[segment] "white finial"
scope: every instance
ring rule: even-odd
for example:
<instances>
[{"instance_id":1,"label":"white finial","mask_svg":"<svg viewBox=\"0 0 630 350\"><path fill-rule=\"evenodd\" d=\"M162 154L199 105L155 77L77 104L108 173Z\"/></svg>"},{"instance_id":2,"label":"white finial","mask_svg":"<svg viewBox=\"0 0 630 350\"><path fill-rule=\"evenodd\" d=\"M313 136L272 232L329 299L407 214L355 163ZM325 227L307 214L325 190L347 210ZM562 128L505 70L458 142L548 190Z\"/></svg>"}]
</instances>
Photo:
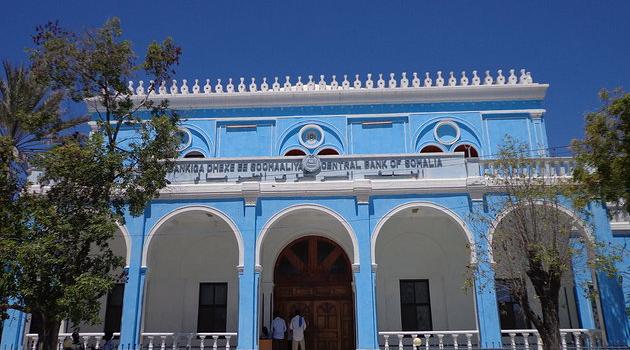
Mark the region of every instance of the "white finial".
<instances>
[{"instance_id":1,"label":"white finial","mask_svg":"<svg viewBox=\"0 0 630 350\"><path fill-rule=\"evenodd\" d=\"M354 84L354 88L357 89L361 88L361 81L359 79L359 74L356 74Z\"/></svg>"},{"instance_id":2,"label":"white finial","mask_svg":"<svg viewBox=\"0 0 630 350\"><path fill-rule=\"evenodd\" d=\"M162 80L159 88L159 94L166 94L167 92L166 85L166 81L164 80Z\"/></svg>"},{"instance_id":3,"label":"white finial","mask_svg":"<svg viewBox=\"0 0 630 350\"><path fill-rule=\"evenodd\" d=\"M420 87L421 85L421 81L419 77L417 72L415 72L413 73L412 86L415 87ZM431 84L430 82L428 86L432 85ZM428 72L427 74L427 79L428 77ZM425 81L425 86L426 84L426 79Z\"/></svg>"},{"instance_id":4,"label":"white finial","mask_svg":"<svg viewBox=\"0 0 630 350\"><path fill-rule=\"evenodd\" d=\"M229 78L229 81L227 87L227 92L230 93L234 92L235 90L234 91L234 86L232 80L232 78Z\"/></svg>"},{"instance_id":5,"label":"white finial","mask_svg":"<svg viewBox=\"0 0 630 350\"><path fill-rule=\"evenodd\" d=\"M330 85L332 89L333 90L337 90L338 88L338 82L336 80L336 75L332 75L332 81Z\"/></svg>"},{"instance_id":6,"label":"white finial","mask_svg":"<svg viewBox=\"0 0 630 350\"><path fill-rule=\"evenodd\" d=\"M385 86L385 82L382 77L383 74L381 73L379 73L379 81L378 79L377 84L378 88L384 88Z\"/></svg>"},{"instance_id":7,"label":"white finial","mask_svg":"<svg viewBox=\"0 0 630 350\"><path fill-rule=\"evenodd\" d=\"M349 89L350 85L349 81L347 79L347 74L344 74L344 79L342 83L342 88L345 89Z\"/></svg>"},{"instance_id":8,"label":"white finial","mask_svg":"<svg viewBox=\"0 0 630 350\"><path fill-rule=\"evenodd\" d=\"M510 69L510 75L508 79L508 84L513 85L513 84L517 84L517 80L518 80L515 74L514 75L515 71L514 69Z\"/></svg>"},{"instance_id":9,"label":"white finial","mask_svg":"<svg viewBox=\"0 0 630 350\"><path fill-rule=\"evenodd\" d=\"M406 72L402 72L402 77L400 83L401 87L405 88L409 86L409 81L406 76ZM417 77L417 74L416 75Z\"/></svg>"},{"instance_id":10,"label":"white finial","mask_svg":"<svg viewBox=\"0 0 630 350\"><path fill-rule=\"evenodd\" d=\"M207 93L211 93L211 90L210 79L206 79L206 84L204 86L204 93L209 94Z\"/></svg>"},{"instance_id":11,"label":"white finial","mask_svg":"<svg viewBox=\"0 0 630 350\"><path fill-rule=\"evenodd\" d=\"M188 94L189 90L188 91L187 80L185 79L183 79L181 89L181 93L184 94Z\"/></svg>"},{"instance_id":12,"label":"white finial","mask_svg":"<svg viewBox=\"0 0 630 350\"><path fill-rule=\"evenodd\" d=\"M527 84L527 77L525 69L522 69L520 70L521 74L519 80L519 84Z\"/></svg>"},{"instance_id":13,"label":"white finial","mask_svg":"<svg viewBox=\"0 0 630 350\"><path fill-rule=\"evenodd\" d=\"M313 75L309 75L309 80L307 84L307 90L310 91L314 90L314 88Z\"/></svg>"},{"instance_id":14,"label":"white finial","mask_svg":"<svg viewBox=\"0 0 630 350\"><path fill-rule=\"evenodd\" d=\"M388 83L389 88L395 88L397 84L396 80L394 78L395 74L394 73L390 73L390 77L389 84Z\"/></svg>"},{"instance_id":15,"label":"white finial","mask_svg":"<svg viewBox=\"0 0 630 350\"><path fill-rule=\"evenodd\" d=\"M215 87L215 92L219 93L223 92L223 87L221 83L221 79L217 79L217 81L218 81L216 86Z\"/></svg>"},{"instance_id":16,"label":"white finial","mask_svg":"<svg viewBox=\"0 0 630 350\"><path fill-rule=\"evenodd\" d=\"M366 88L371 89L369 88L373 88L373 84L374 85L372 80L371 79L372 74L370 73L368 73L367 76L366 84Z\"/></svg>"},{"instance_id":17,"label":"white finial","mask_svg":"<svg viewBox=\"0 0 630 350\"><path fill-rule=\"evenodd\" d=\"M200 88L198 84L198 79L195 79L195 85L193 87L193 92L194 94L198 94L200 92Z\"/></svg>"},{"instance_id":18,"label":"white finial","mask_svg":"<svg viewBox=\"0 0 630 350\"><path fill-rule=\"evenodd\" d=\"M238 86L238 92L244 92L246 91L246 87L244 83L244 77L240 77L240 82Z\"/></svg>"},{"instance_id":19,"label":"white finial","mask_svg":"<svg viewBox=\"0 0 630 350\"><path fill-rule=\"evenodd\" d=\"M527 72L527 82L528 84L532 84L533 83L533 79L531 75L531 72Z\"/></svg>"},{"instance_id":20,"label":"white finial","mask_svg":"<svg viewBox=\"0 0 630 350\"><path fill-rule=\"evenodd\" d=\"M424 80L424 85L425 87L429 87L432 86L432 79L430 77L430 73L428 72L425 73L426 78ZM414 85L415 87L415 84Z\"/></svg>"},{"instance_id":21,"label":"white finial","mask_svg":"<svg viewBox=\"0 0 630 350\"><path fill-rule=\"evenodd\" d=\"M324 79L324 75L320 75L319 88L320 91L322 91L326 90L326 83Z\"/></svg>"},{"instance_id":22,"label":"white finial","mask_svg":"<svg viewBox=\"0 0 630 350\"><path fill-rule=\"evenodd\" d=\"M136 94L139 95L144 95L145 93L143 85L143 80L141 80L139 81L139 85L136 89Z\"/></svg>"},{"instance_id":23,"label":"white finial","mask_svg":"<svg viewBox=\"0 0 630 350\"><path fill-rule=\"evenodd\" d=\"M480 85L480 79L477 74L477 72L475 69L473 72L472 86L476 86Z\"/></svg>"},{"instance_id":24,"label":"white finial","mask_svg":"<svg viewBox=\"0 0 630 350\"><path fill-rule=\"evenodd\" d=\"M461 85L463 86L467 86L469 84L469 80L466 76L466 72L464 71L462 71L462 78L460 80Z\"/></svg>"},{"instance_id":25,"label":"white finial","mask_svg":"<svg viewBox=\"0 0 630 350\"><path fill-rule=\"evenodd\" d=\"M261 85L261 91L265 92L268 91L269 87L267 82L267 78L265 77L263 77L263 83Z\"/></svg>"},{"instance_id":26,"label":"white finial","mask_svg":"<svg viewBox=\"0 0 630 350\"><path fill-rule=\"evenodd\" d=\"M176 86L177 82L174 78L172 81L172 86L170 88L170 92L172 95L177 94L178 90L177 85Z\"/></svg>"},{"instance_id":27,"label":"white finial","mask_svg":"<svg viewBox=\"0 0 630 350\"><path fill-rule=\"evenodd\" d=\"M303 85L304 85L301 80L301 76L298 76L298 81L295 86L296 87L296 91L303 91Z\"/></svg>"},{"instance_id":28,"label":"white finial","mask_svg":"<svg viewBox=\"0 0 630 350\"><path fill-rule=\"evenodd\" d=\"M484 79L484 85L492 85L493 83L493 79L491 75L489 70L486 70L486 77Z\"/></svg>"},{"instance_id":29,"label":"white finial","mask_svg":"<svg viewBox=\"0 0 630 350\"><path fill-rule=\"evenodd\" d=\"M150 80L150 82L149 86L147 90L147 93L150 93L155 90L155 84L154 80Z\"/></svg>"},{"instance_id":30,"label":"white finial","mask_svg":"<svg viewBox=\"0 0 630 350\"><path fill-rule=\"evenodd\" d=\"M498 85L501 85L505 84L505 78L502 74L502 70L498 70L498 76L496 81Z\"/></svg>"},{"instance_id":31,"label":"white finial","mask_svg":"<svg viewBox=\"0 0 630 350\"><path fill-rule=\"evenodd\" d=\"M133 89L133 83L134 85L133 81L130 80L128 83L128 86L129 94L133 94L134 90Z\"/></svg>"},{"instance_id":32,"label":"white finial","mask_svg":"<svg viewBox=\"0 0 630 350\"><path fill-rule=\"evenodd\" d=\"M448 83L449 86L455 86L457 81L455 77L454 78L454 73L452 70L450 73L450 77Z\"/></svg>"},{"instance_id":33,"label":"white finial","mask_svg":"<svg viewBox=\"0 0 630 350\"><path fill-rule=\"evenodd\" d=\"M438 78L436 80L436 86L440 86L440 87L444 85L444 80L442 76L441 77L441 73L443 72L439 71L436 73L438 74Z\"/></svg>"},{"instance_id":34,"label":"white finial","mask_svg":"<svg viewBox=\"0 0 630 350\"><path fill-rule=\"evenodd\" d=\"M288 76L286 76L286 80L283 86L284 87L284 91L290 91L292 86L290 82L290 77Z\"/></svg>"},{"instance_id":35,"label":"white finial","mask_svg":"<svg viewBox=\"0 0 630 350\"><path fill-rule=\"evenodd\" d=\"M252 92L256 92L257 90L257 86L255 82L255 78L253 76L251 79L251 82L249 86L249 91Z\"/></svg>"},{"instance_id":36,"label":"white finial","mask_svg":"<svg viewBox=\"0 0 630 350\"><path fill-rule=\"evenodd\" d=\"M276 91L280 91L280 84L278 80L278 77L276 76L273 84L272 85L273 90Z\"/></svg>"}]
</instances>

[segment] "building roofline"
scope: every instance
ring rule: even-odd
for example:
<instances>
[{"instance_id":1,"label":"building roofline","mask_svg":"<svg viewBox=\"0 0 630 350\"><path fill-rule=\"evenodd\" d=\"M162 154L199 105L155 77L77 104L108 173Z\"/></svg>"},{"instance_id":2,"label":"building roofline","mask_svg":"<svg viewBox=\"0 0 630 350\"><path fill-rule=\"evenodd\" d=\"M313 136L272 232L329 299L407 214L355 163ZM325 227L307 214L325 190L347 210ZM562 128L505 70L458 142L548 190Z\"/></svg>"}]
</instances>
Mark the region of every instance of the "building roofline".
<instances>
[{"instance_id":1,"label":"building roofline","mask_svg":"<svg viewBox=\"0 0 630 350\"><path fill-rule=\"evenodd\" d=\"M146 91L141 80L137 88L133 89L133 81L129 85L129 89L135 93L131 98L137 101L147 99L158 102L165 99L169 101L169 106L174 109L250 108L267 107L332 106L382 104L495 101L528 100L543 100L549 84L532 83L531 75L522 71L521 77L517 78L512 70L507 79L501 75L500 70L496 81L487 73L483 83L475 72L471 85L463 72L460 81L452 77L445 82L439 73L434 86L432 79L428 78L421 84L415 73L411 84L405 76L397 82L392 75L390 80L386 85L382 75L376 84L371 80L371 73L365 82L356 80L352 87L345 77L342 86L338 84L333 75L333 82L326 83L323 79L318 83L313 82L311 75L307 84L301 83L301 76L296 84L292 85L288 80L282 88L276 80L270 89L266 81L259 86L253 80L248 89L244 83L244 77L236 88L231 81L225 89L220 81L212 88L208 79L205 86L200 87L196 79L191 92L185 79L179 87L175 79L168 90L164 81L154 92L151 87ZM97 112L98 98L86 99L89 112Z\"/></svg>"}]
</instances>

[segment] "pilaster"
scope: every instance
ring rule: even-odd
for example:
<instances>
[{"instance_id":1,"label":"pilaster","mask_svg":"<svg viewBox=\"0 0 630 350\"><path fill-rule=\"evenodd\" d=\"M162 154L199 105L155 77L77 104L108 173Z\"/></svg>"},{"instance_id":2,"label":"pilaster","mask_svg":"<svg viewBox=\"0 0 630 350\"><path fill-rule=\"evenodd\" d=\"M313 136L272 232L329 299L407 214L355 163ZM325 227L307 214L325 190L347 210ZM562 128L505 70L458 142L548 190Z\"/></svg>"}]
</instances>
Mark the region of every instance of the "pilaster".
<instances>
[{"instance_id":1,"label":"pilaster","mask_svg":"<svg viewBox=\"0 0 630 350\"><path fill-rule=\"evenodd\" d=\"M242 350L258 349L258 299L260 268L254 267L254 261L256 234L256 206L255 201L244 200L244 215L241 229L243 233L244 247L244 266L239 271L239 300L238 323L238 342L237 349Z\"/></svg>"},{"instance_id":2,"label":"pilaster","mask_svg":"<svg viewBox=\"0 0 630 350\"><path fill-rule=\"evenodd\" d=\"M3 321L2 336L0 345L0 349L11 349L18 350L22 349L24 338L26 320L27 316L25 313L12 309L7 311L9 318Z\"/></svg>"},{"instance_id":3,"label":"pilaster","mask_svg":"<svg viewBox=\"0 0 630 350\"><path fill-rule=\"evenodd\" d=\"M355 289L356 308L355 312L356 316L357 336L356 343L357 349L378 349L378 331L376 318L375 277L371 264L370 249L370 215L369 210L370 206L369 201L361 201L357 200L357 222L361 223L355 227L358 240L360 256L360 261L358 266L353 266Z\"/></svg>"},{"instance_id":4,"label":"pilaster","mask_svg":"<svg viewBox=\"0 0 630 350\"><path fill-rule=\"evenodd\" d=\"M127 279L124 290L123 309L121 323L121 329L120 342L121 346L131 349L135 349L140 342L143 309L142 311L147 267L142 265L142 258L145 232L144 228L145 218L141 217L135 218L127 216L126 227L131 237L131 255L129 261L129 265L125 269Z\"/></svg>"}]
</instances>

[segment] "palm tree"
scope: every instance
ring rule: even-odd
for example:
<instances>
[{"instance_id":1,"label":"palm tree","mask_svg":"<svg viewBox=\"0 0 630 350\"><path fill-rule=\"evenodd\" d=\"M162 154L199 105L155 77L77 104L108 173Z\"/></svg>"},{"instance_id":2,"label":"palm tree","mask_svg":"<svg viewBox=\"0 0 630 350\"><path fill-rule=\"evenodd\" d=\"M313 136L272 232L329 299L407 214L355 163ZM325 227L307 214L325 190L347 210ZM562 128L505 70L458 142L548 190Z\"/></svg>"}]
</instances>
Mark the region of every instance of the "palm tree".
<instances>
[{"instance_id":1,"label":"palm tree","mask_svg":"<svg viewBox=\"0 0 630 350\"><path fill-rule=\"evenodd\" d=\"M7 61L3 61L4 74L7 79L0 79L0 136L9 136L13 145L13 152L23 170L27 170L29 161L36 153L46 149L50 144L55 142L59 133L87 121L89 116L83 116L71 118L62 118L64 113L60 107L65 97L65 91L51 89L49 85L38 82L22 64L16 67Z\"/></svg>"}]
</instances>

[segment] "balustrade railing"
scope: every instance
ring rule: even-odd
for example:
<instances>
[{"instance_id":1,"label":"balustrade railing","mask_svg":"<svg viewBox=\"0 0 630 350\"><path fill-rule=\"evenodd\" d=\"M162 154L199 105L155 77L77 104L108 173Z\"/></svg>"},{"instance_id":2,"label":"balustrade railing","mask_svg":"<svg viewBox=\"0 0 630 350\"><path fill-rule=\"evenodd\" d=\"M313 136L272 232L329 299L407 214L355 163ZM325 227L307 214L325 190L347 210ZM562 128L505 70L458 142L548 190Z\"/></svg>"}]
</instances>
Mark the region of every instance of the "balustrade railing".
<instances>
[{"instance_id":1,"label":"balustrade railing","mask_svg":"<svg viewBox=\"0 0 630 350\"><path fill-rule=\"evenodd\" d=\"M381 336L383 340L381 348L385 350L396 350L411 349L415 350L430 349L465 349L470 350L477 347L479 342L478 335L478 331L474 330L463 330L461 331L403 331L379 332L379 336ZM422 341L419 346L413 344L413 339L418 338Z\"/></svg>"},{"instance_id":2,"label":"balustrade railing","mask_svg":"<svg viewBox=\"0 0 630 350\"><path fill-rule=\"evenodd\" d=\"M605 346L601 331L589 329L560 329L562 350L573 349L587 349ZM537 330L533 329L517 329L513 330L502 330L503 342L503 347L512 350L543 350L543 344L540 336Z\"/></svg>"},{"instance_id":3,"label":"balustrade railing","mask_svg":"<svg viewBox=\"0 0 630 350\"><path fill-rule=\"evenodd\" d=\"M105 342L102 338L104 337L104 333L79 333L79 336L85 350L92 349L97 350L102 348ZM25 350L37 350L38 334L30 333L25 335ZM72 333L59 333L58 335L57 350L63 350L63 342L67 339L71 339ZM114 333L114 337L118 337L121 333ZM118 343L118 341L114 339L113 342L116 346Z\"/></svg>"},{"instance_id":4,"label":"balustrade railing","mask_svg":"<svg viewBox=\"0 0 630 350\"><path fill-rule=\"evenodd\" d=\"M142 333L141 342L143 349L152 350L168 350L189 349L194 348L202 350L208 348L215 350L220 349L228 350L235 345L237 333L227 333L224 332L220 333Z\"/></svg>"},{"instance_id":5,"label":"balustrade railing","mask_svg":"<svg viewBox=\"0 0 630 350\"><path fill-rule=\"evenodd\" d=\"M568 177L572 175L573 170L576 165L574 158L568 157L550 157L546 158L528 159L529 164L528 166L516 169L512 169L511 171L516 171L532 177ZM490 159L482 159L484 160L479 160L480 174L487 176L491 176L502 177L502 172L506 169L499 169L496 160Z\"/></svg>"},{"instance_id":6,"label":"balustrade railing","mask_svg":"<svg viewBox=\"0 0 630 350\"><path fill-rule=\"evenodd\" d=\"M302 81L302 76L298 76L296 81L291 82L291 76L286 76L284 83L275 76L273 82L268 83L266 77L262 78L262 83L258 84L255 78L251 78L251 83L245 82L245 78L241 77L239 82L229 77L228 82L225 86L221 79L217 79L215 86L208 78L203 86L199 85L199 79L194 80L194 84L190 89L185 78L180 85L175 79L168 88L166 81L157 82L151 81L145 86L142 80L138 82L138 86L134 88L134 82L130 81L128 87L130 93L136 95L144 95L153 91L160 95L215 94L228 93L282 92L323 91L369 89L419 88L434 87L505 85L513 85L534 84L531 73L522 68L518 77L514 69L510 69L507 77L503 75L503 71L498 69L496 77L491 76L490 71L486 71L485 76L480 77L475 69L472 73L472 77L468 77L465 71L461 71L461 77L457 78L452 70L448 77L442 77L442 71L438 71L437 76L433 76L428 72L424 73L424 77L420 77L417 72L412 73L412 77L407 77L407 73L403 72L398 80L393 73L385 74L378 74L378 80L374 74L367 74L367 79L361 80L359 73L349 80L347 75L343 75L343 81L337 81L337 76L333 74L327 82L324 75L319 75L319 81L315 81L313 75L308 75L308 81Z\"/></svg>"}]
</instances>

